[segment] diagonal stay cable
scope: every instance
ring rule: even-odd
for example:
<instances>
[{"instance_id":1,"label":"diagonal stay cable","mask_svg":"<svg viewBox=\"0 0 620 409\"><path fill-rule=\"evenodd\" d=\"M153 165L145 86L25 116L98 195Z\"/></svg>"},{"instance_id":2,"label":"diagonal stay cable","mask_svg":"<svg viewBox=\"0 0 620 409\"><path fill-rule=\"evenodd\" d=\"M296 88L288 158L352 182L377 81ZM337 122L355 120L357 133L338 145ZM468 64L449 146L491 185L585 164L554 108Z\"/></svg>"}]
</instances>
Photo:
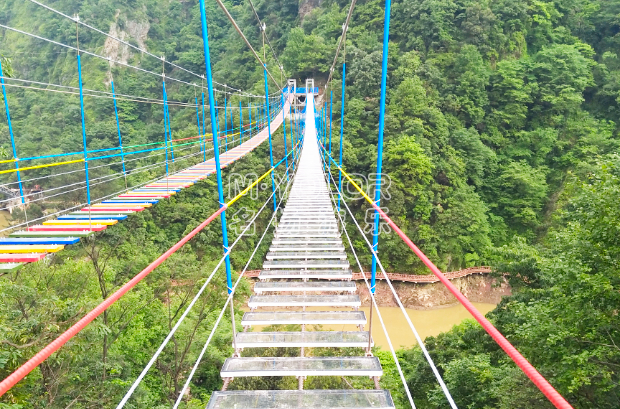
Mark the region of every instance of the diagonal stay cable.
<instances>
[{"instance_id":1,"label":"diagonal stay cable","mask_svg":"<svg viewBox=\"0 0 620 409\"><path fill-rule=\"evenodd\" d=\"M101 303L49 344L31 358L0 383L0 397L4 394L50 356L76 335L147 276L172 255L182 247L237 200L245 194L279 166L285 160L282 159L237 196L222 206L215 212L150 264Z\"/></svg>"},{"instance_id":2,"label":"diagonal stay cable","mask_svg":"<svg viewBox=\"0 0 620 409\"><path fill-rule=\"evenodd\" d=\"M327 87L332 78L333 74L337 61L340 50L343 46L343 42L346 38L345 34L348 29L354 8L357 0L352 0L347 16L346 20L343 26L343 31L341 36L339 40L335 55L332 65L329 72L329 76L324 86Z\"/></svg>"},{"instance_id":3,"label":"diagonal stay cable","mask_svg":"<svg viewBox=\"0 0 620 409\"><path fill-rule=\"evenodd\" d=\"M263 62L250 43L226 7L221 0L215 0L222 9L228 18L231 23L242 38L246 44L250 49L257 60L260 64L265 70L269 76L279 89L282 93L282 87L275 79L271 73L266 66L266 62Z\"/></svg>"},{"instance_id":4,"label":"diagonal stay cable","mask_svg":"<svg viewBox=\"0 0 620 409\"><path fill-rule=\"evenodd\" d=\"M286 77L286 75L283 69L283 65L280 62L270 41L268 36L265 33L265 37L270 48L272 52L272 54L282 74ZM259 28L263 28L263 24L252 1L253 0L249 0L249 2L259 25Z\"/></svg>"},{"instance_id":5,"label":"diagonal stay cable","mask_svg":"<svg viewBox=\"0 0 620 409\"><path fill-rule=\"evenodd\" d=\"M546 397L557 409L572 409L572 406L566 400L549 382L508 340L468 299L411 240L394 222L355 182L338 164L336 167L345 177L371 205L379 216L388 223L388 224L414 253L446 287L450 292L465 308L492 338ZM331 162L336 163L330 155L327 155ZM385 279L390 283L384 270Z\"/></svg>"}]
</instances>

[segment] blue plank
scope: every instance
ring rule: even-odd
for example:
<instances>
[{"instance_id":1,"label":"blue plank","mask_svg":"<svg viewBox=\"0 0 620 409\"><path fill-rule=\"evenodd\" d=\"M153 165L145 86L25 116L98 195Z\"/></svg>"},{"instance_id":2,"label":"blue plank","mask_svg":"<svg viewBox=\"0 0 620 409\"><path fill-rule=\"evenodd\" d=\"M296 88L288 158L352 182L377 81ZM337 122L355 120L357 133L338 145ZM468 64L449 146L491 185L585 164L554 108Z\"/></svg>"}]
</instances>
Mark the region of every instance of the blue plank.
<instances>
[{"instance_id":1,"label":"blue plank","mask_svg":"<svg viewBox=\"0 0 620 409\"><path fill-rule=\"evenodd\" d=\"M0 244L5 245L23 245L28 244L32 245L51 244L58 244L67 245L74 244L80 241L80 238L76 237L55 237L33 238L22 238L10 237L8 238L0 238Z\"/></svg>"}]
</instances>

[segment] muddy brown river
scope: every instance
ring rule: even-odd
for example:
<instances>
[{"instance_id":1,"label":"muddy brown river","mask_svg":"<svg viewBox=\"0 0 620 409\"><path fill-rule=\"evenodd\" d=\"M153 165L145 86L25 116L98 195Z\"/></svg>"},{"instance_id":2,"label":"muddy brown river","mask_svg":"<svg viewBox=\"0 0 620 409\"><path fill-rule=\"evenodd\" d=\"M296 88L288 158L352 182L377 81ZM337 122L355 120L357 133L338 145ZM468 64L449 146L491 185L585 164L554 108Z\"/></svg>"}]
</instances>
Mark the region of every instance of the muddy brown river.
<instances>
[{"instance_id":1,"label":"muddy brown river","mask_svg":"<svg viewBox=\"0 0 620 409\"><path fill-rule=\"evenodd\" d=\"M405 309L422 339L428 336L435 336L442 332L448 331L455 325L468 318L474 318L460 305L429 310L421 310ZM398 307L379 307L388 334L395 349L414 346L417 342L404 316ZM376 313L374 312L372 333L375 345L387 350L388 346L387 339ZM351 325L339 325L337 326L323 326L322 330L343 331L354 331L358 329ZM495 304L479 303L473 303L480 312L485 314L494 308ZM361 310L365 311L367 317L369 317L369 307L362 307ZM253 331L262 331L263 327L257 326ZM306 310L325 310L322 308L309 308ZM335 308L333 310L345 310Z\"/></svg>"}]
</instances>

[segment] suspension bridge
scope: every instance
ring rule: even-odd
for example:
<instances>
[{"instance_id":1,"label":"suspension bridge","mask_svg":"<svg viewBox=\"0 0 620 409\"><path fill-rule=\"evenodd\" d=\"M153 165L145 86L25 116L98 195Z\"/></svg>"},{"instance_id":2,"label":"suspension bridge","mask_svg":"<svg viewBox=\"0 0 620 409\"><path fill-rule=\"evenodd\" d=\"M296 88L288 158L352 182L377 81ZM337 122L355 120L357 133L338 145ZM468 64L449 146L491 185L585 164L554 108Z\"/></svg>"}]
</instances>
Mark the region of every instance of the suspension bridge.
<instances>
[{"instance_id":1,"label":"suspension bridge","mask_svg":"<svg viewBox=\"0 0 620 409\"><path fill-rule=\"evenodd\" d=\"M0 171L17 179L3 184L1 192L10 192L4 206L24 209L25 222L2 230L8 237L0 238L0 270L7 272L21 267L24 263L40 262L53 253L124 221L131 214L145 210L214 174L217 184L219 209L0 383L0 396L7 392L206 227L219 217L221 223L223 255L136 379L132 383L116 408L125 406L223 264L228 292L226 300L173 406L179 408L226 312L230 307L232 355L224 363L220 371L223 387L212 394L206 408L266 409L305 408L394 408L392 392L381 387L382 365L373 352L372 327L378 325L382 328L410 407L416 407L374 295L377 278L388 284L450 408L457 408L449 390L403 306L379 257L379 221L385 221L469 312L556 408L572 407L389 218L380 208L382 156L391 0L385 0L385 6L377 165L374 199L366 193L344 169L342 159L345 98L346 62L342 62L342 103L338 155L332 152L332 110L333 90L327 93L344 45L356 0L352 0L320 103L313 79L307 79L305 88L298 88L295 79L282 86L268 70L266 53L261 58L221 1L216 0L261 67L264 75L264 95L255 95L213 81L205 0L200 1L205 74L197 74L102 31L35 0L29 1L75 23L77 36L79 28L88 29L161 61L163 69L160 74L86 50L55 41L14 27L0 25L4 30L75 51L79 87L45 83L0 75L13 159L1 161L7 168ZM79 96L80 106L82 151L26 157L19 157L19 137L12 128L10 102L6 91L12 87ZM225 212L258 184L271 178L271 193L251 222L264 212L272 211L271 220L234 284L229 257L252 223L229 244ZM114 63L161 80L162 98L117 94L111 80L111 93L83 87L81 56ZM161 106L164 140L124 146L117 106L121 100ZM222 170L267 141L269 145L270 169L230 200L224 201ZM118 146L88 149L84 98L105 99L113 103L118 135ZM271 226L276 228L247 308L240 323L235 323L234 305L236 290ZM343 196L343 183L351 186L364 198L375 215L372 239L367 238ZM74 191L84 192L86 200L38 218L27 219L28 205ZM296 390L240 390L231 387L239 377L296 377ZM365 388L328 390L306 389L307 378L328 376L357 377L370 380ZM171 109L195 109L197 134L173 138ZM348 215L366 243L373 260L370 271L365 271L342 219L341 210ZM82 181L29 193L28 186L79 172L85 176ZM195 90L194 101L168 100L167 82ZM248 350L267 347L287 347L299 350L296 356L253 356ZM363 278L371 296L370 315L358 310L361 304L353 278ZM284 156L273 157L273 133L283 127ZM359 328L355 331L320 331L323 324L348 324ZM116 180L122 180L125 188L111 193L95 187ZM253 332L254 327L266 325L276 329L297 325L298 331ZM122 172L92 176L95 169L121 166ZM28 171L63 168L68 170L29 177ZM166 73L167 65L170 71L194 77L202 85ZM264 44L267 30L255 11ZM278 167L287 175L277 183L274 174ZM152 176L157 169L162 173L150 179L135 177L141 173ZM335 348L333 354L315 353L321 348ZM270 80L278 89L274 94L269 91ZM217 102L216 93L225 100L223 106ZM235 98L240 106L229 104Z\"/></svg>"}]
</instances>

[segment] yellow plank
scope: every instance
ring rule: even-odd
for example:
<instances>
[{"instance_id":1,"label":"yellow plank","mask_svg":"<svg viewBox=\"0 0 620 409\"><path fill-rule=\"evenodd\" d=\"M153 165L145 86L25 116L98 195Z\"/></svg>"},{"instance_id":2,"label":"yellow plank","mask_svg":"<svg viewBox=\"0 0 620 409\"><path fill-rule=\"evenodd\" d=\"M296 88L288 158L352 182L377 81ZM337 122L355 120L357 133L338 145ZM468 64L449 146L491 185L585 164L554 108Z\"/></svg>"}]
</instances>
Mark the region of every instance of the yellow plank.
<instances>
[{"instance_id":1,"label":"yellow plank","mask_svg":"<svg viewBox=\"0 0 620 409\"><path fill-rule=\"evenodd\" d=\"M0 253L27 253L56 252L62 250L64 247L64 245L0 245Z\"/></svg>"}]
</instances>

